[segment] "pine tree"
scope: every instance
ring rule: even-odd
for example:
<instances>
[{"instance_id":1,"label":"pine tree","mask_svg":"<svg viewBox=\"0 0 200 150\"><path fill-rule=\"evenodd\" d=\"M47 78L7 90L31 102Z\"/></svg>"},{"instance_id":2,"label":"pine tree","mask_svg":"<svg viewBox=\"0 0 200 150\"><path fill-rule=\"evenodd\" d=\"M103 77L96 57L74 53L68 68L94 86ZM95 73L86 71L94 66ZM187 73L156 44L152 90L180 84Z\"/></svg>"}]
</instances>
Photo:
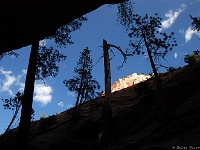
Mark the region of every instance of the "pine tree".
<instances>
[{"instance_id":1,"label":"pine tree","mask_svg":"<svg viewBox=\"0 0 200 150\"><path fill-rule=\"evenodd\" d=\"M143 17L141 17L141 16L137 14L133 16L133 21L134 25L132 26L131 31L128 36L133 39L130 41L130 45L133 50L132 51L133 54L145 54L145 50L146 50L152 67L153 73L154 73L157 85L157 89L161 87L161 82L156 68L155 61L159 62L160 57L161 58L165 59L164 58L169 51L171 51L174 46L177 46L176 41L174 37L173 38L174 34L173 31L169 36L165 33L161 32L161 21L162 19L155 14L155 17L150 16L150 18L147 14Z\"/></svg>"},{"instance_id":2,"label":"pine tree","mask_svg":"<svg viewBox=\"0 0 200 150\"><path fill-rule=\"evenodd\" d=\"M76 101L74 109L69 127L69 132L71 133L77 122L81 104L86 101L97 97L98 96L98 92L95 92L96 89L100 89L100 86L98 82L94 79L93 80L92 71L92 67L93 67L92 63L92 59L90 58L90 54L91 50L90 50L86 47L81 54L76 67L74 68L74 72L77 74L73 76L73 79L65 80L63 82L68 89L76 94Z\"/></svg>"}]
</instances>

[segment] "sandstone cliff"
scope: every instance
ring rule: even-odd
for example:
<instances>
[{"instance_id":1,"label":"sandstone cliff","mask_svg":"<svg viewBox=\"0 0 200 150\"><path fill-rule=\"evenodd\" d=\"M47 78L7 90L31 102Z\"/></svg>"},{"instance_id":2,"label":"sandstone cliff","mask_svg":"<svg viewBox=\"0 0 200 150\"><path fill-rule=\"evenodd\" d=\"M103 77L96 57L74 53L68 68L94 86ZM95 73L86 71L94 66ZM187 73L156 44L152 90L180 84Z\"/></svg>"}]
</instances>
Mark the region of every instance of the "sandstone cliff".
<instances>
[{"instance_id":1,"label":"sandstone cliff","mask_svg":"<svg viewBox=\"0 0 200 150\"><path fill-rule=\"evenodd\" d=\"M113 92L121 90L134 85L139 83L143 81L145 81L150 78L152 77L150 75L140 74L134 73L132 74L127 76L123 78L121 78L113 84L111 88L111 92Z\"/></svg>"}]
</instances>

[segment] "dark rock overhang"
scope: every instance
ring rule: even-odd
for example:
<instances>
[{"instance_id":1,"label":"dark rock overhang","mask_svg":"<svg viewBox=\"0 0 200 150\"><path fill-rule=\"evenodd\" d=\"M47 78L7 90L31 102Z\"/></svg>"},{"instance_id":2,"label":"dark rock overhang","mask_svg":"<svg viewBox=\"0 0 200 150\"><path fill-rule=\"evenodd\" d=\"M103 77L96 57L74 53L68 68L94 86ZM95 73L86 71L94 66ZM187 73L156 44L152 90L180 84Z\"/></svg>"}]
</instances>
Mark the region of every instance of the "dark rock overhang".
<instances>
[{"instance_id":1,"label":"dark rock overhang","mask_svg":"<svg viewBox=\"0 0 200 150\"><path fill-rule=\"evenodd\" d=\"M49 36L53 35L58 28L87 13L92 11L105 4L114 4L122 2L127 0L1 0L0 5L0 53L18 49L31 44L34 40L41 40Z\"/></svg>"}]
</instances>

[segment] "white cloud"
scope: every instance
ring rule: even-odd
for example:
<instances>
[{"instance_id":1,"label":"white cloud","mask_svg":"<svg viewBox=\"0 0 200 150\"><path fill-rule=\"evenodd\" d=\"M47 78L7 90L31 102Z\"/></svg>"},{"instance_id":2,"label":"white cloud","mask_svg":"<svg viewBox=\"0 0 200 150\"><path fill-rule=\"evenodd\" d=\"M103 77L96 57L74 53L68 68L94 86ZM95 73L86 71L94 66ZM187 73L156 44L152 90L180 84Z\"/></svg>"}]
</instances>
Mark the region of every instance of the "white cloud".
<instances>
[{"instance_id":1,"label":"white cloud","mask_svg":"<svg viewBox=\"0 0 200 150\"><path fill-rule=\"evenodd\" d=\"M174 54L175 59L176 58L178 57L178 53L176 51Z\"/></svg>"},{"instance_id":2,"label":"white cloud","mask_svg":"<svg viewBox=\"0 0 200 150\"><path fill-rule=\"evenodd\" d=\"M11 96L15 96L15 94L13 93L20 91L18 92L23 92L24 90L25 83L21 81L24 76L25 76L26 72L26 70L22 70L21 74L19 74L15 76L12 71L8 70L9 71L4 70L4 68L0 67L0 75L5 77L0 77L4 79L2 79L0 85L0 92L6 92ZM33 98L35 101L40 103L42 105L40 106L45 106L49 103L51 102L52 98L51 93L52 95L53 90L51 86L47 86L41 83L36 83L35 85L34 94L35 94Z\"/></svg>"},{"instance_id":3,"label":"white cloud","mask_svg":"<svg viewBox=\"0 0 200 150\"><path fill-rule=\"evenodd\" d=\"M58 104L57 102L58 106L63 107L64 106L64 102L60 101Z\"/></svg>"},{"instance_id":4,"label":"white cloud","mask_svg":"<svg viewBox=\"0 0 200 150\"><path fill-rule=\"evenodd\" d=\"M3 75L8 75L12 74L12 71L5 71L4 68L0 67L0 73Z\"/></svg>"},{"instance_id":5,"label":"white cloud","mask_svg":"<svg viewBox=\"0 0 200 150\"><path fill-rule=\"evenodd\" d=\"M34 90L35 94L35 96L33 98L35 101L40 103L42 105L40 106L45 106L49 103L51 102L52 98L51 94L52 94L53 91L51 86L47 86L43 84L39 83L36 83L35 86Z\"/></svg>"},{"instance_id":6,"label":"white cloud","mask_svg":"<svg viewBox=\"0 0 200 150\"><path fill-rule=\"evenodd\" d=\"M193 35L195 35L200 36L200 33L196 31L192 30L192 28L190 27L186 30L185 35L185 39L186 43L190 41Z\"/></svg>"},{"instance_id":7,"label":"white cloud","mask_svg":"<svg viewBox=\"0 0 200 150\"><path fill-rule=\"evenodd\" d=\"M179 9L178 9L175 11L174 11L170 9L165 15L166 18L169 18L161 22L162 24L162 29L166 29L171 27L172 25L172 23L173 25L180 14L182 12L185 10L186 6L185 4L181 4Z\"/></svg>"},{"instance_id":8,"label":"white cloud","mask_svg":"<svg viewBox=\"0 0 200 150\"><path fill-rule=\"evenodd\" d=\"M194 33L195 35L195 31L192 30L190 26L186 31L185 36L186 43L191 40L191 39L193 35Z\"/></svg>"},{"instance_id":9,"label":"white cloud","mask_svg":"<svg viewBox=\"0 0 200 150\"><path fill-rule=\"evenodd\" d=\"M0 91L7 92L9 92L7 93L11 96L14 96L13 91L12 92L11 87L17 79L12 74L11 76L12 72L13 71L5 71L1 66L0 70L0 74L4 75L5 76L5 80L0 81L2 82L2 85L0 87Z\"/></svg>"},{"instance_id":10,"label":"white cloud","mask_svg":"<svg viewBox=\"0 0 200 150\"><path fill-rule=\"evenodd\" d=\"M25 83L23 83L19 81L20 82L18 82L15 84L19 86L18 91L23 93L24 91Z\"/></svg>"},{"instance_id":11,"label":"white cloud","mask_svg":"<svg viewBox=\"0 0 200 150\"><path fill-rule=\"evenodd\" d=\"M13 91L9 88L12 86L16 79L14 76L6 76L6 80L3 81L3 84L1 88L2 88L2 91L6 91L10 94L8 95L14 96Z\"/></svg>"},{"instance_id":12,"label":"white cloud","mask_svg":"<svg viewBox=\"0 0 200 150\"><path fill-rule=\"evenodd\" d=\"M21 81L22 77L25 77L27 72L28 71L24 69L21 71L22 73L18 75L15 85L18 86L19 86L18 91L20 92L24 92L25 83L25 79L22 83Z\"/></svg>"}]
</instances>

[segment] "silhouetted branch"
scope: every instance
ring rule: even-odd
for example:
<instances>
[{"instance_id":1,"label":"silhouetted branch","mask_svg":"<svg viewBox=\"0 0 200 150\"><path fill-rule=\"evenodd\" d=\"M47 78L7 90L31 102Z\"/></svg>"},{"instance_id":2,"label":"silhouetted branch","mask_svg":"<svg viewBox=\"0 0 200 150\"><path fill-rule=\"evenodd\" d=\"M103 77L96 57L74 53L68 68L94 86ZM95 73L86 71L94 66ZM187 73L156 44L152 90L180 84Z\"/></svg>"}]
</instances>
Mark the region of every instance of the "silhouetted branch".
<instances>
[{"instance_id":1,"label":"silhouetted branch","mask_svg":"<svg viewBox=\"0 0 200 150\"><path fill-rule=\"evenodd\" d=\"M97 61L94 66L96 66L96 64L103 58L103 54Z\"/></svg>"},{"instance_id":2,"label":"silhouetted branch","mask_svg":"<svg viewBox=\"0 0 200 150\"><path fill-rule=\"evenodd\" d=\"M117 67L118 70L122 68L124 63L126 63L127 56L133 56L133 54L126 53L118 46L110 44L108 44L109 48L113 47L114 48L118 50L122 55L124 59L122 63L122 65Z\"/></svg>"}]
</instances>

